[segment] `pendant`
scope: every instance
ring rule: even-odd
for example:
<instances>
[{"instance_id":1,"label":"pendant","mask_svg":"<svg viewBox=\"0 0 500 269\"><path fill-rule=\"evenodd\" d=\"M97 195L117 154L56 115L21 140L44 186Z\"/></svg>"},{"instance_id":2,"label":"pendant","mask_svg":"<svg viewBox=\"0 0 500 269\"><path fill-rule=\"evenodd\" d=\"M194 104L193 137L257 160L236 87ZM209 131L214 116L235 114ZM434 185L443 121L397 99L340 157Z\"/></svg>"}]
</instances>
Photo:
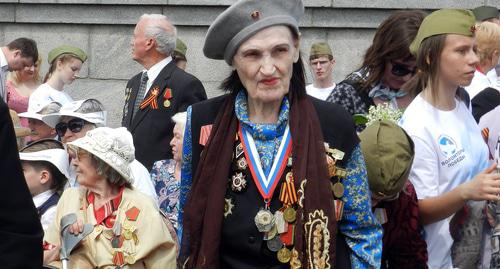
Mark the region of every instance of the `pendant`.
<instances>
[{"instance_id":1,"label":"pendant","mask_svg":"<svg viewBox=\"0 0 500 269\"><path fill-rule=\"evenodd\" d=\"M283 244L280 238L281 237L274 237L266 242L268 249L274 252L276 252L280 250L283 246Z\"/></svg>"},{"instance_id":2,"label":"pendant","mask_svg":"<svg viewBox=\"0 0 500 269\"><path fill-rule=\"evenodd\" d=\"M277 254L278 261L280 261L282 263L288 263L290 261L292 254L291 256L291 252L288 248L284 247L280 249Z\"/></svg>"},{"instance_id":3,"label":"pendant","mask_svg":"<svg viewBox=\"0 0 500 269\"><path fill-rule=\"evenodd\" d=\"M335 198L339 199L343 197L344 193L344 187L342 183L338 182L337 182L331 186L332 190L332 191L335 197Z\"/></svg>"},{"instance_id":4,"label":"pendant","mask_svg":"<svg viewBox=\"0 0 500 269\"><path fill-rule=\"evenodd\" d=\"M241 172L239 172L232 176L231 187L231 189L235 192L240 192L244 189L246 188L247 182L245 178L245 175Z\"/></svg>"},{"instance_id":5,"label":"pendant","mask_svg":"<svg viewBox=\"0 0 500 269\"><path fill-rule=\"evenodd\" d=\"M295 221L296 219L296 210L292 207L290 206L286 208L283 213L284 220L289 223L291 223Z\"/></svg>"},{"instance_id":6,"label":"pendant","mask_svg":"<svg viewBox=\"0 0 500 269\"><path fill-rule=\"evenodd\" d=\"M265 209L260 209L257 213L254 219L254 221L256 225L259 232L269 232L274 225L275 221L274 216L269 210Z\"/></svg>"}]
</instances>

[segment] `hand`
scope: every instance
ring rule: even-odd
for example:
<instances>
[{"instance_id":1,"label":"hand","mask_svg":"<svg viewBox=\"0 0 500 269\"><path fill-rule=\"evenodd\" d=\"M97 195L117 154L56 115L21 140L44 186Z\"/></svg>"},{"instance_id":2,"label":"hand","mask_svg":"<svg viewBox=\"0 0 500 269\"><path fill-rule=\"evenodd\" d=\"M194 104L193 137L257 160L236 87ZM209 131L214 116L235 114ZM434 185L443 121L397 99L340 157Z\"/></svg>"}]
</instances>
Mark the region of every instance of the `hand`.
<instances>
[{"instance_id":1,"label":"hand","mask_svg":"<svg viewBox=\"0 0 500 269\"><path fill-rule=\"evenodd\" d=\"M480 201L484 200L495 201L500 201L500 174L495 172L495 173L492 172L496 170L496 162L488 168L477 175L471 180L461 185L461 195L463 199L467 201L470 200Z\"/></svg>"},{"instance_id":2,"label":"hand","mask_svg":"<svg viewBox=\"0 0 500 269\"><path fill-rule=\"evenodd\" d=\"M60 260L59 259L60 247L59 245L55 245L54 247L49 250L44 250L43 259L43 264L48 264L54 261Z\"/></svg>"},{"instance_id":3,"label":"hand","mask_svg":"<svg viewBox=\"0 0 500 269\"><path fill-rule=\"evenodd\" d=\"M83 232L83 221L79 219L77 221L68 227L70 233L76 235L77 235Z\"/></svg>"}]
</instances>

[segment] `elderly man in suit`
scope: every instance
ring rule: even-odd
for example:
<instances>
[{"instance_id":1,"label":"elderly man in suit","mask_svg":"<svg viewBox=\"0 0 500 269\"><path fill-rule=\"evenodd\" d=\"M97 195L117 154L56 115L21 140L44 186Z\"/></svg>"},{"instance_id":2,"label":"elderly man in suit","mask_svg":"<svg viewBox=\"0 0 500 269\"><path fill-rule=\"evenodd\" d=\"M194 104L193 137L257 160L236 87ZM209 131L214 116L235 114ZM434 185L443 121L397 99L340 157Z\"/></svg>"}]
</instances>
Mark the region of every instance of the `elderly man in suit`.
<instances>
[{"instance_id":1,"label":"elderly man in suit","mask_svg":"<svg viewBox=\"0 0 500 269\"><path fill-rule=\"evenodd\" d=\"M178 112L185 111L189 105L207 99L203 85L197 78L178 68L171 57L176 45L176 29L166 16L158 14L144 14L135 27L133 39L131 43L133 59L142 65L146 69L128 81L126 88L126 99L123 111L122 125L132 133L136 150L136 159L150 170L155 161L172 158L171 148L169 142L172 138L174 123L169 119Z\"/></svg>"}]
</instances>

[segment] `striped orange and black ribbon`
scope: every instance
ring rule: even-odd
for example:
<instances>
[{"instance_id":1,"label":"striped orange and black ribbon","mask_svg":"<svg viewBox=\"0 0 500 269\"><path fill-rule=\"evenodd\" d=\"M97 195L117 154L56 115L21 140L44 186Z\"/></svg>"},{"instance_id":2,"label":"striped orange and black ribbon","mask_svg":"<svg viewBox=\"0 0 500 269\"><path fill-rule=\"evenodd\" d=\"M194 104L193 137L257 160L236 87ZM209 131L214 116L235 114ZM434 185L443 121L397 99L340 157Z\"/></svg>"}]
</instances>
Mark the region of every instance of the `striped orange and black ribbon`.
<instances>
[{"instance_id":1,"label":"striped orange and black ribbon","mask_svg":"<svg viewBox=\"0 0 500 269\"><path fill-rule=\"evenodd\" d=\"M158 109L157 97L159 93L159 89L156 88L152 90L150 95L144 100L141 102L140 107L141 110L145 108L150 105L152 109Z\"/></svg>"},{"instance_id":2,"label":"striped orange and black ribbon","mask_svg":"<svg viewBox=\"0 0 500 269\"><path fill-rule=\"evenodd\" d=\"M296 203L298 201L297 194L294 183L293 175L294 174L290 173L286 175L286 181L282 183L279 199L285 205L292 205Z\"/></svg>"}]
</instances>

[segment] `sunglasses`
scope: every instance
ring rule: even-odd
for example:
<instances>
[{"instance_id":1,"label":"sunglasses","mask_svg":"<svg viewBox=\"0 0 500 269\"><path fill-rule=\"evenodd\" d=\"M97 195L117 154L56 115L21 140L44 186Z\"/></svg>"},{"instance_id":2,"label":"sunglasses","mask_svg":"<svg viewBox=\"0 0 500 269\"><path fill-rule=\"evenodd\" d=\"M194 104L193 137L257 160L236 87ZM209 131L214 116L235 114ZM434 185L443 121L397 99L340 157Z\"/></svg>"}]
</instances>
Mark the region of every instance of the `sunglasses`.
<instances>
[{"instance_id":1,"label":"sunglasses","mask_svg":"<svg viewBox=\"0 0 500 269\"><path fill-rule=\"evenodd\" d=\"M399 77L405 76L411 73L412 75L412 76L416 74L417 68L409 69L407 65L402 64L392 61L390 61L392 65L391 73L396 76L400 76Z\"/></svg>"},{"instance_id":2,"label":"sunglasses","mask_svg":"<svg viewBox=\"0 0 500 269\"><path fill-rule=\"evenodd\" d=\"M79 161L86 156L88 156L90 153L87 151L77 147L69 147L67 150L68 154L71 158L76 159Z\"/></svg>"},{"instance_id":3,"label":"sunglasses","mask_svg":"<svg viewBox=\"0 0 500 269\"><path fill-rule=\"evenodd\" d=\"M59 137L63 137L68 129L72 132L76 133L80 132L85 125L85 120L77 118L74 118L67 122L59 122L55 127L56 132Z\"/></svg>"}]
</instances>

